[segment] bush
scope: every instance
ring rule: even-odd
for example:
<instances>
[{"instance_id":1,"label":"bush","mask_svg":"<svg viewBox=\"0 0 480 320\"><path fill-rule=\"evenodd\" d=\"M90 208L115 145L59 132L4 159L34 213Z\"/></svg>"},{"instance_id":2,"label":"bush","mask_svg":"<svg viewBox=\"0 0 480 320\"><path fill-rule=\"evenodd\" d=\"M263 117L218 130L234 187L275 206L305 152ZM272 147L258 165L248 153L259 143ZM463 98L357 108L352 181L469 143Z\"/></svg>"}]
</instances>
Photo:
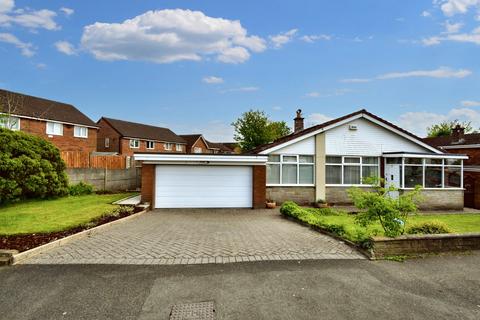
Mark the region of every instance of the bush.
<instances>
[{"instance_id":1,"label":"bush","mask_svg":"<svg viewBox=\"0 0 480 320\"><path fill-rule=\"evenodd\" d=\"M448 226L444 223L440 221L434 221L436 220L432 221L429 221L416 223L409 226L406 231L407 234L438 234L451 233L451 231Z\"/></svg>"},{"instance_id":2,"label":"bush","mask_svg":"<svg viewBox=\"0 0 480 320\"><path fill-rule=\"evenodd\" d=\"M134 211L134 207L132 206L120 205L120 206L115 208L106 214L106 216L110 216L117 217L123 214L132 214Z\"/></svg>"},{"instance_id":3,"label":"bush","mask_svg":"<svg viewBox=\"0 0 480 320\"><path fill-rule=\"evenodd\" d=\"M78 182L80 183L74 185L70 185L68 188L68 192L70 196L88 195L94 193L94 189L93 185L82 182Z\"/></svg>"},{"instance_id":4,"label":"bush","mask_svg":"<svg viewBox=\"0 0 480 320\"><path fill-rule=\"evenodd\" d=\"M42 198L67 195L68 190L67 186L68 180L64 171L66 166L60 156L59 150L51 143L41 138L21 132L0 128L0 204L18 200L24 198Z\"/></svg>"}]
</instances>

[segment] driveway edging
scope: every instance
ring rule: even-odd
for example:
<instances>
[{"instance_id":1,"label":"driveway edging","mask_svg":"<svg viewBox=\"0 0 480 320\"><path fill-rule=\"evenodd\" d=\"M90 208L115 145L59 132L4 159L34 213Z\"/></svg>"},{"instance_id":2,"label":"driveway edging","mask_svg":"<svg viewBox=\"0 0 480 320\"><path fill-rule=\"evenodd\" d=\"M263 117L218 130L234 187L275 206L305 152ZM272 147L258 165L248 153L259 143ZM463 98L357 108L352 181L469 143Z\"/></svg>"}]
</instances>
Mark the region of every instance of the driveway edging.
<instances>
[{"instance_id":1,"label":"driveway edging","mask_svg":"<svg viewBox=\"0 0 480 320\"><path fill-rule=\"evenodd\" d=\"M144 214L150 210L147 209L131 215L126 217L103 224L71 235L42 245L23 252L19 253L13 255L13 260L12 265L14 265L32 257L53 248L58 247L72 241L89 236L100 230L107 228L113 225L119 224L124 222L138 217Z\"/></svg>"}]
</instances>

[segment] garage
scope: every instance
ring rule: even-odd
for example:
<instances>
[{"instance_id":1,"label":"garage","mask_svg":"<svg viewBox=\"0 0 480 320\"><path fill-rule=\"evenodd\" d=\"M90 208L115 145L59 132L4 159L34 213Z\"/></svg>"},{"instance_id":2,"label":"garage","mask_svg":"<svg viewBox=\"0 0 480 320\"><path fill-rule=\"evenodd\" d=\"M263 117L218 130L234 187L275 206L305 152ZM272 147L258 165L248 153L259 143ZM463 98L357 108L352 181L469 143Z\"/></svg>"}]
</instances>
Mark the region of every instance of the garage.
<instances>
[{"instance_id":1,"label":"garage","mask_svg":"<svg viewBox=\"0 0 480 320\"><path fill-rule=\"evenodd\" d=\"M229 208L227 207L239 208L252 207L252 168L248 166L204 166L182 165L156 165L156 174L155 205L156 208Z\"/></svg>"},{"instance_id":2,"label":"garage","mask_svg":"<svg viewBox=\"0 0 480 320\"><path fill-rule=\"evenodd\" d=\"M142 202L150 204L152 208L265 208L266 186L266 156L226 155L205 155L183 154L179 155L165 154L134 154L135 160L142 162Z\"/></svg>"}]
</instances>

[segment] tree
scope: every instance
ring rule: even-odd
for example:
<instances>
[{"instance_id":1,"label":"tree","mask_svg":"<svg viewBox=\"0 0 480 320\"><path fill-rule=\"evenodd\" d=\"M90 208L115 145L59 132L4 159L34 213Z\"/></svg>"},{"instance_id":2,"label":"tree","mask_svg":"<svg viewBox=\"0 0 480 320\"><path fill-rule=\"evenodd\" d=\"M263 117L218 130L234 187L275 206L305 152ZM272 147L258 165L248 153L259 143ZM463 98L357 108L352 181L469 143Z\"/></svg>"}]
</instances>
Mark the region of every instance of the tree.
<instances>
[{"instance_id":1,"label":"tree","mask_svg":"<svg viewBox=\"0 0 480 320\"><path fill-rule=\"evenodd\" d=\"M464 132L467 133L474 133L474 131L471 125L471 122L466 121L462 122L456 119L457 120L448 121L444 121L427 128L427 131L428 137L435 137L448 136L452 135L452 130L458 125L464 128Z\"/></svg>"},{"instance_id":2,"label":"tree","mask_svg":"<svg viewBox=\"0 0 480 320\"><path fill-rule=\"evenodd\" d=\"M272 142L281 137L290 134L291 130L287 125L285 121L280 121L276 122L269 119L265 112L258 110L250 110L242 114L243 115L231 124L234 126L235 132L234 139L238 142L243 152L244 151L249 151L260 145Z\"/></svg>"},{"instance_id":3,"label":"tree","mask_svg":"<svg viewBox=\"0 0 480 320\"><path fill-rule=\"evenodd\" d=\"M16 114L23 105L24 100L24 96L18 94L5 91L3 94L0 94L0 126L9 129L13 129L17 124L17 119L11 116Z\"/></svg>"}]
</instances>

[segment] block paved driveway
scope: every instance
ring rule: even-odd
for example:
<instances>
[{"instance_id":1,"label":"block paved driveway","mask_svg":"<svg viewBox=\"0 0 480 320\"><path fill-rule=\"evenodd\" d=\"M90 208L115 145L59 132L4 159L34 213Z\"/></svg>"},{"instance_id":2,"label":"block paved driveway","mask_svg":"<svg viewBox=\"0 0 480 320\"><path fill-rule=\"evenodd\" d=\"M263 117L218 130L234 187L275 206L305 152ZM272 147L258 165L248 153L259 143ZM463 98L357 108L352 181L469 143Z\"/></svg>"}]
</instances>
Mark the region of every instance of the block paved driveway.
<instances>
[{"instance_id":1,"label":"block paved driveway","mask_svg":"<svg viewBox=\"0 0 480 320\"><path fill-rule=\"evenodd\" d=\"M139 217L98 231L87 237L69 242L61 246L35 256L21 263L26 264L186 264L225 263L249 261L276 260L331 259L364 259L364 256L344 243L283 218L277 210L217 209L176 209L174 210L155 210Z\"/></svg>"}]
</instances>

